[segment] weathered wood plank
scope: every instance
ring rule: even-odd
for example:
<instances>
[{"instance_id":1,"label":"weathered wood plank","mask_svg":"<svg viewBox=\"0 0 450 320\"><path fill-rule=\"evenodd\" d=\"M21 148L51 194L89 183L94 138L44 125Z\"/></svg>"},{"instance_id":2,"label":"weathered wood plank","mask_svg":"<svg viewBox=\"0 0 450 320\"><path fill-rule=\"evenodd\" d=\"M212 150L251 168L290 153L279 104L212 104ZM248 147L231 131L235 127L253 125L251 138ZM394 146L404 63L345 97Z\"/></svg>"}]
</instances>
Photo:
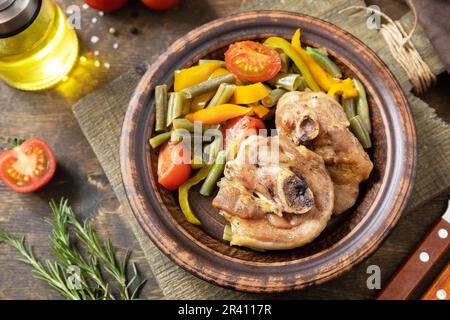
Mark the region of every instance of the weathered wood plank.
<instances>
[{"instance_id":1,"label":"weathered wood plank","mask_svg":"<svg viewBox=\"0 0 450 320\"><path fill-rule=\"evenodd\" d=\"M125 71L144 61L153 59L177 38L189 30L220 15L226 15L239 8L240 1L188 1L179 8L163 13L155 12L145 9L142 5L134 4L118 13L98 18L97 24L91 24L91 18L98 15L92 10L82 11L82 29L78 31L81 42L82 52L100 51L99 59L103 62L109 62L112 69L96 68L92 64L79 66L75 71L73 80L53 90L37 93L22 92L0 84L0 131L1 135L39 136L48 140L57 154L59 166L55 178L50 185L33 195L17 195L0 184L0 226L18 234L26 234L32 244L36 244L36 255L45 257L49 255L48 240L49 228L41 219L49 215L48 200L65 196L70 198L79 216L92 217L103 235L108 235L121 248L131 247L134 251L134 257L150 282L143 294L146 298L155 298L159 296L159 291L133 234L119 215L119 204L96 158L73 116L70 105L83 96L115 78ZM40 281L32 277L29 267L17 262L11 251L4 246L0 247L0 299L18 298L45 299L59 297L53 291ZM108 33L109 26L113 26L120 32L116 38ZM100 40L95 46L88 41L92 35L98 35ZM63 9L75 1L62 0L58 2ZM136 35L131 35L130 26L135 26L141 31ZM121 49L115 50L111 47L115 42L119 43ZM81 5L84 1L78 0L75 3ZM171 30L162 34L161 30Z\"/></svg>"},{"instance_id":2,"label":"weathered wood plank","mask_svg":"<svg viewBox=\"0 0 450 320\"><path fill-rule=\"evenodd\" d=\"M35 247L38 256L49 256L48 240L49 228L41 219L50 214L47 203L50 199L65 196L70 198L77 213L84 217L92 217L101 234L109 236L121 248L131 247L134 251L133 257L147 277L152 278L151 272L130 228L124 225L119 205L105 175L70 110L70 105L83 96L144 61L151 61L176 39L187 31L207 21L239 10L241 3L249 3L254 0L198 0L185 2L181 8L162 14L149 11L138 5L133 5L118 13L100 18L96 25L91 25L90 20L95 13L90 10L82 12L82 28L79 32L84 53L96 49L100 50L100 60L111 63L111 69L82 67L76 75L77 80L50 91L39 93L19 92L0 83L0 135L41 136L49 140L57 153L60 166L54 181L38 193L31 195L18 195L0 185L0 227L4 227L17 234L26 234ZM375 293L365 287L367 265L374 264L382 265L382 276L385 281L443 210L449 193L429 202L421 208L408 212L381 249L363 264L335 281L294 294L278 295L274 298L303 298L307 299L336 298L362 299L372 297ZM59 297L42 282L33 278L28 267L15 260L16 255L7 247L0 245L0 299L54 299ZM450 119L448 108L450 97L448 90L442 90L427 93L427 100L436 104L441 116ZM400 1L375 0L387 14L399 17L403 15L404 7L395 3ZM142 296L148 298L162 297L153 279ZM120 33L117 39L106 32L113 25ZM97 35L102 39L94 46L88 42L91 35ZM447 88L450 83L448 76L440 79L440 87ZM137 35L132 35L129 28L135 24L141 32ZM63 8L75 2L67 0L58 0ZM120 50L112 50L113 42L120 43ZM133 10L140 12L137 18L132 17ZM81 4L82 0L76 0L76 4Z\"/></svg>"}]
</instances>

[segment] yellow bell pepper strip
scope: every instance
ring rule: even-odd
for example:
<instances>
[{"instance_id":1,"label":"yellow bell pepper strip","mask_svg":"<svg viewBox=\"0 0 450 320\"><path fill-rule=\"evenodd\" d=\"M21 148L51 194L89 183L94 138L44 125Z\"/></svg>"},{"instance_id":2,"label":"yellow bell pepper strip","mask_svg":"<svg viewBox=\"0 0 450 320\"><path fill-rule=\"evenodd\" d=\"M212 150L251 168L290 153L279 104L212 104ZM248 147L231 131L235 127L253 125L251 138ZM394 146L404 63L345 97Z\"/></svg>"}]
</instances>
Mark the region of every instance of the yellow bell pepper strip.
<instances>
[{"instance_id":1,"label":"yellow bell pepper strip","mask_svg":"<svg viewBox=\"0 0 450 320\"><path fill-rule=\"evenodd\" d=\"M191 67L180 70L176 70L174 74L174 88L175 92L178 92L185 88L187 88L204 81L208 80L212 73L216 70L222 66L221 62L211 62Z\"/></svg>"},{"instance_id":2,"label":"yellow bell pepper strip","mask_svg":"<svg viewBox=\"0 0 450 320\"><path fill-rule=\"evenodd\" d=\"M216 92L212 91L203 94L194 98L191 103L191 111L195 112L196 111L200 110L206 107L207 103L212 99ZM223 75L230 73L227 69L223 68L218 68L210 75L209 79L210 79Z\"/></svg>"},{"instance_id":3,"label":"yellow bell pepper strip","mask_svg":"<svg viewBox=\"0 0 450 320\"><path fill-rule=\"evenodd\" d=\"M354 98L358 96L358 92L355 87L352 80L349 78L346 79L331 86L331 87L328 92L328 95L333 97L333 96L337 94L342 96L345 99L349 99Z\"/></svg>"},{"instance_id":4,"label":"yellow bell pepper strip","mask_svg":"<svg viewBox=\"0 0 450 320\"><path fill-rule=\"evenodd\" d=\"M356 97L358 93L350 78L342 81L338 79L335 79L322 68L301 46L300 35L300 29L297 29L292 39L292 45L302 58L305 62L312 74L314 78L322 89L328 92L328 95L333 96L336 94L342 95L346 99Z\"/></svg>"},{"instance_id":5,"label":"yellow bell pepper strip","mask_svg":"<svg viewBox=\"0 0 450 320\"><path fill-rule=\"evenodd\" d=\"M297 51L289 42L282 38L278 37L270 37L265 40L264 44L274 48L280 49L289 56L289 57L295 64L300 71L304 78L309 88L314 91L321 91L320 87L315 80L308 67L300 55Z\"/></svg>"},{"instance_id":6,"label":"yellow bell pepper strip","mask_svg":"<svg viewBox=\"0 0 450 320\"><path fill-rule=\"evenodd\" d=\"M331 87L333 85L339 81L333 79L311 56L307 54L306 50L301 47L300 34L300 29L297 29L292 39L291 44L292 42L292 47L296 50L303 60L308 67L313 77L318 84L324 91L328 91Z\"/></svg>"},{"instance_id":7,"label":"yellow bell pepper strip","mask_svg":"<svg viewBox=\"0 0 450 320\"><path fill-rule=\"evenodd\" d=\"M249 108L233 104L223 104L219 105L197 111L198 112L191 113L185 116L185 118L192 122L199 122L204 125L208 125L219 124L230 119L240 116L245 115L253 111Z\"/></svg>"},{"instance_id":8,"label":"yellow bell pepper strip","mask_svg":"<svg viewBox=\"0 0 450 320\"><path fill-rule=\"evenodd\" d=\"M236 86L233 97L232 96L231 102L235 104L248 104L255 103L268 96L270 92L265 85L260 82L255 84L240 86Z\"/></svg>"},{"instance_id":9,"label":"yellow bell pepper strip","mask_svg":"<svg viewBox=\"0 0 450 320\"><path fill-rule=\"evenodd\" d=\"M178 191L178 195L180 207L188 222L197 225L201 225L201 223L195 215L192 210L189 203L189 192L190 188L194 186L203 180L207 177L211 169L211 164L203 167L191 178L185 182L179 187Z\"/></svg>"},{"instance_id":10,"label":"yellow bell pepper strip","mask_svg":"<svg viewBox=\"0 0 450 320\"><path fill-rule=\"evenodd\" d=\"M216 69L211 75L209 78L213 78L223 75L230 73L227 69L221 67L221 68Z\"/></svg>"}]
</instances>

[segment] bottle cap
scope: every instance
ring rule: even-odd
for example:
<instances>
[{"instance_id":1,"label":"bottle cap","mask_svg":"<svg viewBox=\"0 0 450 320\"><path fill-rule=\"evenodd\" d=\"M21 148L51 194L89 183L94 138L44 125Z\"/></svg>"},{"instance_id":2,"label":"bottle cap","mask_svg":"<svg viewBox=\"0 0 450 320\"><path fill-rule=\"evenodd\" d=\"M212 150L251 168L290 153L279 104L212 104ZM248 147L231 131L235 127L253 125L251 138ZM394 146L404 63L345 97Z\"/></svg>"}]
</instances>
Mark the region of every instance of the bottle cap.
<instances>
[{"instance_id":1,"label":"bottle cap","mask_svg":"<svg viewBox=\"0 0 450 320\"><path fill-rule=\"evenodd\" d=\"M42 0L0 0L0 38L7 38L19 33L24 30L33 22L37 15L42 4Z\"/></svg>"}]
</instances>

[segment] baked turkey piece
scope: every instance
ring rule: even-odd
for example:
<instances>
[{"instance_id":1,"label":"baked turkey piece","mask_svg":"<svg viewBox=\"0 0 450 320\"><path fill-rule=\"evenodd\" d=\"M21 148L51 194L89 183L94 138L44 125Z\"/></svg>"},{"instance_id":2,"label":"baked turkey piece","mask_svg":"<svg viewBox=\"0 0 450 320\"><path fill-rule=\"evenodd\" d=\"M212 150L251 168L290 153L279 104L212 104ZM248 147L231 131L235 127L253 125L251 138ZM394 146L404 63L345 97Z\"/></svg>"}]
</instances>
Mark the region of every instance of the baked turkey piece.
<instances>
[{"instance_id":1,"label":"baked turkey piece","mask_svg":"<svg viewBox=\"0 0 450 320\"><path fill-rule=\"evenodd\" d=\"M307 244L316 238L325 228L332 213L334 196L332 183L321 157L303 146L295 146L288 140L277 137L250 136L241 144L236 159L229 161L226 166L223 179L219 182L219 191L213 202L213 206L219 209L222 215L231 223L231 245L243 246L256 249L271 250L291 249ZM279 158L273 153L266 154L262 157L256 154L259 149L275 144L279 145ZM249 157L253 157L254 162L248 162Z\"/></svg>"},{"instance_id":2,"label":"baked turkey piece","mask_svg":"<svg viewBox=\"0 0 450 320\"><path fill-rule=\"evenodd\" d=\"M334 185L334 213L339 214L350 208L355 204L359 191L359 184L363 181L368 179L373 167L371 160L357 139L348 129L349 123L341 105L331 97L321 92L297 92L286 93L279 101L277 106L275 123L280 137L288 139L295 145L303 145L320 155L323 159Z\"/></svg>"}]
</instances>

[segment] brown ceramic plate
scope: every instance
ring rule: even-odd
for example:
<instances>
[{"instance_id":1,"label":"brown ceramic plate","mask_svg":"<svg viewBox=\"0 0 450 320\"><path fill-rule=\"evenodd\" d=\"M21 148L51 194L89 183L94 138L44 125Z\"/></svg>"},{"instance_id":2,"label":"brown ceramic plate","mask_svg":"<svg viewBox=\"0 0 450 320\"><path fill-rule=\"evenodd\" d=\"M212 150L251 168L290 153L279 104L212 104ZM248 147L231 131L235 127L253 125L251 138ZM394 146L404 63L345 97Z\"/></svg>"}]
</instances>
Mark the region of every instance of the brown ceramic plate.
<instances>
[{"instance_id":1,"label":"brown ceramic plate","mask_svg":"<svg viewBox=\"0 0 450 320\"><path fill-rule=\"evenodd\" d=\"M121 140L121 170L128 199L136 217L144 230L159 248L176 263L196 276L219 285L250 292L278 292L298 289L335 278L374 252L396 223L405 207L413 185L416 161L416 142L415 129L407 101L399 85L382 61L365 45L348 33L331 24L309 16L279 11L259 11L239 14L213 21L192 31L177 41L155 61L140 82L131 101L124 122ZM221 240L225 221L210 204L213 197L205 198L195 192L190 193L190 203L203 225L199 227L187 223L178 205L176 193L167 192L156 183L156 171L157 154L148 146L148 140L152 135L154 119L154 86L161 84L173 85L173 70L191 66L204 57L216 58L221 56L228 45L236 41L247 39L262 39L274 35L290 38L298 26L302 29L302 42L312 46L324 46L343 67L348 76L356 76L362 81L368 92L374 129L373 138L374 146L369 152L375 167L370 179L361 186L361 192L357 204L348 212L332 219L324 232L312 243L300 248L287 251L260 253L243 248L231 247Z\"/></svg>"}]
</instances>

